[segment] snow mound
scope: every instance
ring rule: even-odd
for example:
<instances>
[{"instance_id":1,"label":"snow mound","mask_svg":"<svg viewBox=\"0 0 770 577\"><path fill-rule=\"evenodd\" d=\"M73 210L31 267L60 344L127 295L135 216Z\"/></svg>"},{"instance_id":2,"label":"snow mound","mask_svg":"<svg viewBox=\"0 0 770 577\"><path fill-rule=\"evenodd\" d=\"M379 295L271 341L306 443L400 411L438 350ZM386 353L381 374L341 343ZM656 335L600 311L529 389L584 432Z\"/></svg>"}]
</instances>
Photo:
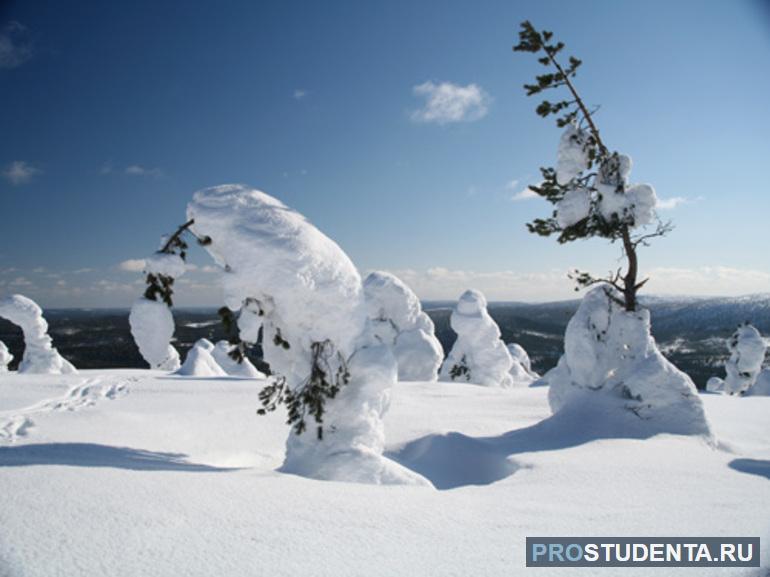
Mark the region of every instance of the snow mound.
<instances>
[{"instance_id":1,"label":"snow mound","mask_svg":"<svg viewBox=\"0 0 770 577\"><path fill-rule=\"evenodd\" d=\"M509 372L513 380L513 386L528 386L541 377L531 368L531 361L527 352L522 346L516 343L509 343L507 346L508 351L512 358L513 362Z\"/></svg>"},{"instance_id":2,"label":"snow mound","mask_svg":"<svg viewBox=\"0 0 770 577\"><path fill-rule=\"evenodd\" d=\"M457 339L441 369L440 381L464 381L484 386L499 387L513 387L513 380L509 372L513 363L510 353L501 339L500 329L487 311L487 301L483 294L476 290L467 290L460 298L450 318L451 327L457 334Z\"/></svg>"},{"instance_id":3,"label":"snow mound","mask_svg":"<svg viewBox=\"0 0 770 577\"><path fill-rule=\"evenodd\" d=\"M272 383L302 397L321 375L328 385L340 385L339 392L325 403L322 439L312 416L306 416L307 429L299 434L290 432L283 471L315 478L372 483L428 483L417 475L407 475L400 466L382 456L384 437L381 418L388 405L388 395L397 378L396 360L386 346L373 346L377 341L367 330L367 313L361 279L355 266L341 248L295 211L265 193L240 185L223 185L196 192L186 211L195 234L212 239L205 247L222 269L225 304L234 312L240 311L238 325L241 339L253 343L262 329L264 358L273 373Z\"/></svg>"},{"instance_id":4,"label":"snow mound","mask_svg":"<svg viewBox=\"0 0 770 577\"><path fill-rule=\"evenodd\" d=\"M732 354L725 365L726 377L724 381L724 391L729 394L743 394L753 386L762 368L766 350L766 345L759 331L750 324L740 325L728 342L728 348Z\"/></svg>"},{"instance_id":5,"label":"snow mound","mask_svg":"<svg viewBox=\"0 0 770 577\"><path fill-rule=\"evenodd\" d=\"M588 137L588 133L578 128L574 125L570 123L566 128L561 137L558 148L556 173L557 181L560 185L566 185L583 171L587 169L589 159L586 145Z\"/></svg>"},{"instance_id":6,"label":"snow mound","mask_svg":"<svg viewBox=\"0 0 770 577\"><path fill-rule=\"evenodd\" d=\"M14 294L0 300L0 316L20 327L23 333L25 347L23 357L18 369L18 373L59 374L69 374L77 372L73 365L59 355L58 351L53 347L51 337L47 334L48 325L42 314L42 309L32 300L22 295ZM0 359L0 364L5 367L12 357L9 357L4 365ZM0 350L0 358L4 355ZM7 348L3 345L7 354Z\"/></svg>"},{"instance_id":7,"label":"snow mound","mask_svg":"<svg viewBox=\"0 0 770 577\"><path fill-rule=\"evenodd\" d=\"M129 316L129 322L132 335L142 356L153 369L174 371L180 368L180 362L179 355L175 348L169 344L174 332L174 320L171 312L165 303L152 300L141 297L133 304Z\"/></svg>"},{"instance_id":8,"label":"snow mound","mask_svg":"<svg viewBox=\"0 0 770 577\"><path fill-rule=\"evenodd\" d=\"M212 355L215 346L207 339L203 338L198 340L188 352L185 362L174 374L185 376L208 377L213 377L226 376L227 374L217 362Z\"/></svg>"},{"instance_id":9,"label":"snow mound","mask_svg":"<svg viewBox=\"0 0 770 577\"><path fill-rule=\"evenodd\" d=\"M235 346L224 340L218 341L210 352L216 362L228 375L249 378L257 378L264 379L266 376L255 367L248 358L244 358L240 363L231 357L230 353L234 350Z\"/></svg>"},{"instance_id":10,"label":"snow mound","mask_svg":"<svg viewBox=\"0 0 770 577\"><path fill-rule=\"evenodd\" d=\"M422 309L419 299L411 289L397 277L387 272L375 271L368 275L363 285L368 314L373 332L380 341L391 348L398 364L398 379L404 381L435 381L438 377L438 371L444 356L443 349L435 335L435 329L432 321Z\"/></svg>"},{"instance_id":11,"label":"snow mound","mask_svg":"<svg viewBox=\"0 0 770 577\"><path fill-rule=\"evenodd\" d=\"M567 409L574 410L625 412L631 425L655 433L667 433L712 436L696 388L689 376L679 370L660 353L650 332L649 310L627 312L610 297L621 298L608 287L596 287L587 293L578 310L568 324L565 336L565 352L556 366L545 376L550 385L549 402L554 414Z\"/></svg>"},{"instance_id":12,"label":"snow mound","mask_svg":"<svg viewBox=\"0 0 770 577\"><path fill-rule=\"evenodd\" d=\"M7 347L4 342L0 341L0 373L8 372L8 366L14 357L9 351Z\"/></svg>"}]
</instances>

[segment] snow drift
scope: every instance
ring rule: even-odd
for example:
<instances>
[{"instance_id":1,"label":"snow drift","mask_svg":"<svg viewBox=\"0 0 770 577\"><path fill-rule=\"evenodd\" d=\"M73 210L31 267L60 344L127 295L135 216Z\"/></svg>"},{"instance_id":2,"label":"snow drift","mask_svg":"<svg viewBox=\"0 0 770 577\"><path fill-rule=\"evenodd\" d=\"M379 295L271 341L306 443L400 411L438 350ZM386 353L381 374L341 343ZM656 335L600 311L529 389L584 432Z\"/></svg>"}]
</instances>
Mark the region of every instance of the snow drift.
<instances>
[{"instance_id":1,"label":"snow drift","mask_svg":"<svg viewBox=\"0 0 770 577\"><path fill-rule=\"evenodd\" d=\"M255 343L261 329L264 357L274 375L270 380L277 390L286 386L290 393L301 396L323 378L328 388L340 386L339 394L325 403L322 439L313 423L301 434L290 433L283 471L321 479L382 483L429 484L428 481L382 456L384 437L381 418L388 406L389 391L397 379L397 364L391 352L367 331L368 323L361 278L352 262L339 246L313 226L302 215L263 192L240 185L225 185L197 191L188 207L188 219L194 219L193 231L212 240L205 248L223 269L222 277L225 305L240 315L238 321L240 338Z\"/></svg>"},{"instance_id":2,"label":"snow drift","mask_svg":"<svg viewBox=\"0 0 770 577\"><path fill-rule=\"evenodd\" d=\"M605 413L596 418L603 419L609 411L613 420L620 410L630 416L627 420L628 428L652 434L661 432L681 434L710 436L710 430L695 386L688 375L679 370L660 353L650 331L650 316L647 310L627 312L608 295L620 298L619 293L612 293L609 287L601 286L593 289L586 294L578 310L568 324L565 336L565 352L555 367L545 377L550 385L549 402L554 413L570 410L584 411L588 413Z\"/></svg>"},{"instance_id":3,"label":"snow drift","mask_svg":"<svg viewBox=\"0 0 770 577\"><path fill-rule=\"evenodd\" d=\"M483 294L476 290L467 290L460 298L450 318L451 327L457 334L457 339L441 369L440 380L445 381L459 381L494 387L511 387L514 383L509 372L513 363L510 353L500 338L501 334L499 328L487 311L487 301Z\"/></svg>"},{"instance_id":4,"label":"snow drift","mask_svg":"<svg viewBox=\"0 0 770 577\"><path fill-rule=\"evenodd\" d=\"M25 349L18 371L20 373L59 374L77 373L73 365L59 355L58 351L53 347L51 337L47 334L48 325L42 314L42 309L32 300L22 295L14 294L0 300L0 316L20 327L23 333ZM6 363L2 363L3 352L0 350L0 366L5 367L12 357L8 357ZM9 355L4 344L5 355Z\"/></svg>"},{"instance_id":5,"label":"snow drift","mask_svg":"<svg viewBox=\"0 0 770 577\"><path fill-rule=\"evenodd\" d=\"M398 365L398 381L435 381L438 377L438 371L444 356L443 349L435 335L435 329L432 321L422 309L419 299L411 289L396 276L386 272L376 271L368 275L363 286L368 314L375 336L393 351Z\"/></svg>"}]
</instances>

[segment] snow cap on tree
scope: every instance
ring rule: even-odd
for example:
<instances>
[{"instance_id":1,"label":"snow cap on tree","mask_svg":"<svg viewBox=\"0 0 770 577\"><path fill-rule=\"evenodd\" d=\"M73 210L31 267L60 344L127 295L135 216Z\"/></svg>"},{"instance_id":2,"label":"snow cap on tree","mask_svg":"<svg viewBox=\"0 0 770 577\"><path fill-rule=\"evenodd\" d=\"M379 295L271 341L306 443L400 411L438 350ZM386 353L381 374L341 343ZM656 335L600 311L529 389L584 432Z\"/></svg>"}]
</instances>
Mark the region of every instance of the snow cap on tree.
<instances>
[{"instance_id":1,"label":"snow cap on tree","mask_svg":"<svg viewBox=\"0 0 770 577\"><path fill-rule=\"evenodd\" d=\"M758 330L748 322L738 327L738 328L728 341L728 347L731 353L730 357L725 365L726 375L724 382L724 392L731 394L743 394L753 386L762 368L766 350L766 344Z\"/></svg>"},{"instance_id":2,"label":"snow cap on tree","mask_svg":"<svg viewBox=\"0 0 770 577\"><path fill-rule=\"evenodd\" d=\"M8 366L14 357L9 351L7 347L4 342L0 341L0 373L8 372Z\"/></svg>"},{"instance_id":3,"label":"snow cap on tree","mask_svg":"<svg viewBox=\"0 0 770 577\"><path fill-rule=\"evenodd\" d=\"M369 274L364 282L364 292L368 314L373 333L383 343L391 348L398 364L398 379L404 381L435 381L444 355L441 345L435 336L434 324L422 308L419 300L412 290L396 276L382 271L376 271Z\"/></svg>"},{"instance_id":4,"label":"snow cap on tree","mask_svg":"<svg viewBox=\"0 0 770 577\"><path fill-rule=\"evenodd\" d=\"M487 311L487 301L483 294L476 290L467 290L460 298L450 318L451 327L457 334L457 340L441 368L440 381L450 381L467 382L485 386L498 387L509 387L513 385L513 380L509 372L514 362L506 346L500 338L501 334L499 328Z\"/></svg>"},{"instance_id":5,"label":"snow cap on tree","mask_svg":"<svg viewBox=\"0 0 770 577\"><path fill-rule=\"evenodd\" d=\"M42 314L42 309L32 300L22 295L16 294L0 299L0 318L4 318L21 328L24 338L25 350L17 372L22 373L55 374L68 374L77 372L73 365L59 355L58 351L53 347L51 338L48 334L48 325Z\"/></svg>"},{"instance_id":6,"label":"snow cap on tree","mask_svg":"<svg viewBox=\"0 0 770 577\"><path fill-rule=\"evenodd\" d=\"M568 324L564 341L565 352L554 369L543 377L549 382L549 402L554 413L570 410L601 414L601 421L615 422L624 415L621 426L624 432L638 431L643 434L667 433L710 436L710 431L697 390L689 376L679 370L660 353L650 331L649 310L627 311L618 303L618 295L610 293L613 289L604 286L592 288L584 297L577 311Z\"/></svg>"},{"instance_id":7,"label":"snow cap on tree","mask_svg":"<svg viewBox=\"0 0 770 577\"><path fill-rule=\"evenodd\" d=\"M142 356L152 369L174 371L180 368L180 360L178 352L170 343L175 328L172 313L164 302L141 297L133 304L129 316L129 322L132 335Z\"/></svg>"}]
</instances>

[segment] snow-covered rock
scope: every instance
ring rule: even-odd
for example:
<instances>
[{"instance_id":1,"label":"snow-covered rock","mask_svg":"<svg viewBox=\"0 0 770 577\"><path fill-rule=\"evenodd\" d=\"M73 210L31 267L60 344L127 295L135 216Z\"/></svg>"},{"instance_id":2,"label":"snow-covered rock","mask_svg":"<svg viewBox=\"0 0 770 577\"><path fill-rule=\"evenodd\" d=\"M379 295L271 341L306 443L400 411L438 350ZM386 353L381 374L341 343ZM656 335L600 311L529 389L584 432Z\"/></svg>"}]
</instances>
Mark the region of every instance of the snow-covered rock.
<instances>
[{"instance_id":1,"label":"snow-covered rock","mask_svg":"<svg viewBox=\"0 0 770 577\"><path fill-rule=\"evenodd\" d=\"M457 340L441 368L440 381L459 381L494 387L513 387L513 380L509 372L514 362L506 346L500 338L501 334L499 328L487 311L487 301L483 294L476 290L467 290L460 298L450 318L451 327L457 334Z\"/></svg>"},{"instance_id":2,"label":"snow-covered rock","mask_svg":"<svg viewBox=\"0 0 770 577\"><path fill-rule=\"evenodd\" d=\"M513 380L513 386L528 386L541 377L531 368L531 361L527 352L522 346L516 343L509 343L507 346L508 351L511 356L513 361L509 372Z\"/></svg>"},{"instance_id":3,"label":"snow-covered rock","mask_svg":"<svg viewBox=\"0 0 770 577\"><path fill-rule=\"evenodd\" d=\"M233 311L241 311L238 323L241 340L253 343L262 328L264 357L274 375L273 382L299 394L321 370L328 384L342 387L334 399L326 399L322 439L317 434L317 424L307 415L307 430L300 434L290 433L283 471L316 478L357 481L369 483L430 483L383 456L384 436L381 419L387 407L389 390L396 382L397 364L389 349L367 333L367 315L361 279L355 266L337 244L318 230L300 214L263 192L240 185L225 185L198 191L188 206L188 219L195 219L192 228L197 235L210 237L211 241L205 248L222 268L225 304Z\"/></svg>"},{"instance_id":4,"label":"snow-covered rock","mask_svg":"<svg viewBox=\"0 0 770 577\"><path fill-rule=\"evenodd\" d=\"M236 346L224 340L218 341L210 352L216 362L228 375L249 378L265 378L265 375L257 369L248 358L244 358L240 363L230 356L230 354Z\"/></svg>"},{"instance_id":5,"label":"snow-covered rock","mask_svg":"<svg viewBox=\"0 0 770 577\"><path fill-rule=\"evenodd\" d=\"M679 370L660 353L650 331L650 316L648 310L626 311L608 296L609 287L600 286L593 289L586 294L578 310L568 324L565 336L565 352L556 366L545 376L550 385L549 402L554 413L569 410L585 411L602 419L602 414L613 420L621 413L629 415L622 428L629 430L634 429L645 434L668 433L710 436L710 429L696 388L689 376Z\"/></svg>"},{"instance_id":6,"label":"snow-covered rock","mask_svg":"<svg viewBox=\"0 0 770 577\"><path fill-rule=\"evenodd\" d=\"M129 322L132 335L142 356L153 369L174 371L180 368L180 360L178 352L170 343L174 330L174 320L171 312L165 303L140 297L133 305L129 315Z\"/></svg>"},{"instance_id":7,"label":"snow-covered rock","mask_svg":"<svg viewBox=\"0 0 770 577\"><path fill-rule=\"evenodd\" d=\"M0 316L21 328L24 338L25 350L17 372L22 373L57 374L68 374L77 372L73 365L63 358L52 345L51 337L47 334L48 325L42 314L42 309L32 300L22 295L15 294L4 298L0 299Z\"/></svg>"},{"instance_id":8,"label":"snow-covered rock","mask_svg":"<svg viewBox=\"0 0 770 577\"><path fill-rule=\"evenodd\" d=\"M367 309L372 329L379 340L391 348L398 364L398 381L433 381L438 379L438 371L444 356L443 349L436 336L433 322L422 309L419 299L412 290L397 277L387 272L375 271L368 275L364 282L364 292Z\"/></svg>"},{"instance_id":9,"label":"snow-covered rock","mask_svg":"<svg viewBox=\"0 0 770 577\"><path fill-rule=\"evenodd\" d=\"M226 376L227 374L223 368L219 365L212 355L215 346L207 339L203 338L198 340L188 352L184 362L174 374L185 376L208 377L213 377Z\"/></svg>"},{"instance_id":10,"label":"snow-covered rock","mask_svg":"<svg viewBox=\"0 0 770 577\"><path fill-rule=\"evenodd\" d=\"M14 357L9 351L7 347L4 342L0 341L0 373L8 372L8 366Z\"/></svg>"},{"instance_id":11,"label":"snow-covered rock","mask_svg":"<svg viewBox=\"0 0 770 577\"><path fill-rule=\"evenodd\" d=\"M566 185L588 167L588 153L586 145L589 134L585 131L576 127L575 125L569 124L566 128L561 137L558 148L556 173L557 181L560 185Z\"/></svg>"},{"instance_id":12,"label":"snow-covered rock","mask_svg":"<svg viewBox=\"0 0 770 577\"><path fill-rule=\"evenodd\" d=\"M762 368L766 350L766 345L759 331L749 323L745 323L738 328L728 341L728 347L731 353L730 357L725 364L726 377L724 381L724 392L728 394L742 394L749 390L755 382Z\"/></svg>"}]
</instances>

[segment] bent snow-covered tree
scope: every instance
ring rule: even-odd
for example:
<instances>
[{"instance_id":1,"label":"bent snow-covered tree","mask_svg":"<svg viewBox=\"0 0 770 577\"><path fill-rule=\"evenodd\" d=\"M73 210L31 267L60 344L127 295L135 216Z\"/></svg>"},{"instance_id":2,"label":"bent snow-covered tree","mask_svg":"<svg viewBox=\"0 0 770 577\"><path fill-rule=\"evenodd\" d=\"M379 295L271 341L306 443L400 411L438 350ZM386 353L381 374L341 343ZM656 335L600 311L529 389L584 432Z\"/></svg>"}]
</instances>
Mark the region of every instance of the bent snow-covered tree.
<instances>
[{"instance_id":1,"label":"bent snow-covered tree","mask_svg":"<svg viewBox=\"0 0 770 577\"><path fill-rule=\"evenodd\" d=\"M419 300L413 291L396 276L386 272L376 271L369 274L364 281L364 292L368 313L374 334L385 344L389 346L394 354L398 365L398 380L403 381L435 381L438 377L438 371L444 356L443 349L435 334L435 327L429 316L423 311Z\"/></svg>"},{"instance_id":2,"label":"bent snow-covered tree","mask_svg":"<svg viewBox=\"0 0 770 577\"><path fill-rule=\"evenodd\" d=\"M208 239L205 248L221 267L225 305L232 315L238 313L237 325L240 340L253 344L261 337L265 359L273 373L267 386L260 393L263 414L285 404L293 431L288 438L283 471L316 478L374 483L430 484L427 480L384 457L384 435L382 416L388 406L390 389L397 380L397 364L388 346L381 343L369 329L361 279L353 263L339 246L313 226L303 216L267 194L239 185L224 185L197 192L187 209L193 232Z\"/></svg>"},{"instance_id":3,"label":"bent snow-covered tree","mask_svg":"<svg viewBox=\"0 0 770 577\"><path fill-rule=\"evenodd\" d=\"M42 309L32 300L22 295L15 294L4 298L0 299L0 318L4 318L22 329L24 340L24 353L18 369L18 373L63 374L76 373L74 366L61 356L53 346L51 338L48 334L48 325L42 314ZM0 352L0 364L4 369L12 357L3 343Z\"/></svg>"},{"instance_id":4,"label":"bent snow-covered tree","mask_svg":"<svg viewBox=\"0 0 770 577\"><path fill-rule=\"evenodd\" d=\"M441 369L440 380L447 381L467 382L490 387L511 387L514 383L510 371L513 364L513 360L506 346L501 339L501 334L498 326L487 311L487 301L483 294L476 290L469 290L462 294L450 318L451 328L457 333L457 338Z\"/></svg>"},{"instance_id":5,"label":"bent snow-covered tree","mask_svg":"<svg viewBox=\"0 0 770 577\"><path fill-rule=\"evenodd\" d=\"M757 329L747 322L739 326L727 343L728 348L730 352L730 356L725 365L726 376L724 380L713 376L707 383L707 390L714 392L724 392L731 395L742 394L747 394L755 385L761 372L766 352L766 343Z\"/></svg>"},{"instance_id":6,"label":"bent snow-covered tree","mask_svg":"<svg viewBox=\"0 0 770 577\"><path fill-rule=\"evenodd\" d=\"M551 31L538 32L529 22L523 22L515 50L537 54L539 62L550 71L537 77L535 84L524 85L527 95L535 95L547 90L564 90L568 96L555 102L545 100L536 108L539 116L557 115L557 125L564 129L559 145L556 168L542 168L542 183L530 188L556 207L551 216L528 224L529 231L544 236L557 235L560 243L595 237L621 242L627 266L602 279L584 272L575 272L578 288L600 284L586 294L576 314L569 322L565 337L565 352L557 366L543 378L550 384L549 401L553 412L576 410L600 413L605 421L622 414L637 420L618 424L626 431L637 425L646 433L665 432L685 434L711 435L700 398L691 379L675 367L660 353L650 332L649 310L639 310L637 293L647 280L639 280L638 248L652 238L666 234L671 226L659 222L655 230L645 234L636 231L655 220L656 193L650 185L629 183L631 159L626 155L610 151L603 141L592 115L572 83L581 61L571 56L566 67L558 61L564 43L554 41ZM622 412L604 411L608 406L623 408Z\"/></svg>"},{"instance_id":7,"label":"bent snow-covered tree","mask_svg":"<svg viewBox=\"0 0 770 577\"><path fill-rule=\"evenodd\" d=\"M591 113L572 82L582 61L570 56L566 67L561 64L558 57L564 47L563 43L553 41L551 31L538 32L528 21L521 24L520 41L513 50L539 54L538 61L550 71L536 77L536 83L524 85L527 95L535 95L547 90L566 90L567 97L553 103L545 99L537 108L539 116L557 115L557 126L565 128L559 144L556 167L541 168L542 182L529 188L554 205L555 209L550 217L537 219L527 225L530 231L543 236L557 235L560 243L593 237L605 238L612 242L621 241L626 262L625 272L621 268L604 278L597 278L586 272L575 271L574 276L579 288L602 282L617 290L606 293L620 302L628 312L637 309L637 292L648 280L639 280L638 248L652 238L666 234L672 227L659 221L656 230L645 234L635 234L635 230L656 220L655 207L657 199L654 189L649 184L630 184L629 179L632 164L630 156L609 150L603 141Z\"/></svg>"}]
</instances>

